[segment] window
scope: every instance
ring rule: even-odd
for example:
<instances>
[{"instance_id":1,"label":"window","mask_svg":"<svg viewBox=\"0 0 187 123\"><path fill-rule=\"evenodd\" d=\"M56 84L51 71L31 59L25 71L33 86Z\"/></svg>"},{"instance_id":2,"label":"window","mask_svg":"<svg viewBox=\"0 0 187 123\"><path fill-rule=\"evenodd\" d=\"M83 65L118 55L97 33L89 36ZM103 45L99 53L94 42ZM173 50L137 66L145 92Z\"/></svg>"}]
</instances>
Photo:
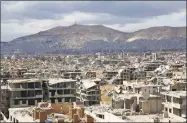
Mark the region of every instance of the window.
<instances>
[{"instance_id":1,"label":"window","mask_svg":"<svg viewBox=\"0 0 187 123\"><path fill-rule=\"evenodd\" d=\"M26 104L26 100L22 100L22 104Z\"/></svg>"},{"instance_id":2,"label":"window","mask_svg":"<svg viewBox=\"0 0 187 123\"><path fill-rule=\"evenodd\" d=\"M165 108L165 111L167 111L167 108Z\"/></svg>"},{"instance_id":3,"label":"window","mask_svg":"<svg viewBox=\"0 0 187 123\"><path fill-rule=\"evenodd\" d=\"M170 114L171 113L171 109L169 109Z\"/></svg>"},{"instance_id":4,"label":"window","mask_svg":"<svg viewBox=\"0 0 187 123\"><path fill-rule=\"evenodd\" d=\"M14 100L14 105L18 105L19 103L19 101L18 100Z\"/></svg>"}]
</instances>

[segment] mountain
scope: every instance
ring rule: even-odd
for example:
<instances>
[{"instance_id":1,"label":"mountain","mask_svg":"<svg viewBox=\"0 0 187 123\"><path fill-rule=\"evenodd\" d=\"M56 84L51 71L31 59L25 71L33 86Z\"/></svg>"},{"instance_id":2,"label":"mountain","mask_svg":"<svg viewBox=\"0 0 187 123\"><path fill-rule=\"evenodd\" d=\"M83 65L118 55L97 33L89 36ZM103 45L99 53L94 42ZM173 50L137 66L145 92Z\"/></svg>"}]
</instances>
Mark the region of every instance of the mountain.
<instances>
[{"instance_id":1,"label":"mountain","mask_svg":"<svg viewBox=\"0 0 187 123\"><path fill-rule=\"evenodd\" d=\"M152 50L165 49L186 49L186 27L169 27L165 26L161 27L152 27L147 29L143 29L135 32L129 33L123 32L106 27L102 25L81 25L75 24L70 26L60 26L44 31L35 34L22 37L15 39L11 41L6 44L2 44L2 52L13 52L18 50L25 53L45 53L70 51L74 50L75 51L88 51L93 50L91 51L112 50L129 50L133 49L143 50L148 49Z\"/></svg>"}]
</instances>

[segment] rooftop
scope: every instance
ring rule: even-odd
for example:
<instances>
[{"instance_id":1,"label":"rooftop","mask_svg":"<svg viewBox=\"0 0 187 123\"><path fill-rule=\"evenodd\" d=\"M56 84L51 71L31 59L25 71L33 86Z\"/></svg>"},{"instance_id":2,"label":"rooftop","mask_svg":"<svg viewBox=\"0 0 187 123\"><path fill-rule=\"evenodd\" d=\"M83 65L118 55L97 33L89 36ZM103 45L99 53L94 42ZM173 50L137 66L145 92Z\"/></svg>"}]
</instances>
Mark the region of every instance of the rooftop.
<instances>
[{"instance_id":1,"label":"rooftop","mask_svg":"<svg viewBox=\"0 0 187 123\"><path fill-rule=\"evenodd\" d=\"M40 82L42 80L40 79L13 79L15 80L10 79L9 81L8 79L8 83L26 83L29 82L27 83L32 82Z\"/></svg>"},{"instance_id":2,"label":"rooftop","mask_svg":"<svg viewBox=\"0 0 187 123\"><path fill-rule=\"evenodd\" d=\"M14 118L20 122L34 122L32 115L31 111L32 113L32 107L28 107L26 108L9 108L10 115Z\"/></svg>"},{"instance_id":3,"label":"rooftop","mask_svg":"<svg viewBox=\"0 0 187 123\"><path fill-rule=\"evenodd\" d=\"M92 87L96 85L96 84L93 80L87 79L83 80L80 80L83 82L83 86L87 89Z\"/></svg>"},{"instance_id":4,"label":"rooftop","mask_svg":"<svg viewBox=\"0 0 187 123\"><path fill-rule=\"evenodd\" d=\"M71 82L75 82L77 81L72 79L68 79L56 78L52 78L48 79L49 81L49 85L51 85L59 83Z\"/></svg>"},{"instance_id":5,"label":"rooftop","mask_svg":"<svg viewBox=\"0 0 187 123\"><path fill-rule=\"evenodd\" d=\"M161 92L162 95L166 95L180 98L182 97L186 97L186 91L169 91L165 92Z\"/></svg>"}]
</instances>

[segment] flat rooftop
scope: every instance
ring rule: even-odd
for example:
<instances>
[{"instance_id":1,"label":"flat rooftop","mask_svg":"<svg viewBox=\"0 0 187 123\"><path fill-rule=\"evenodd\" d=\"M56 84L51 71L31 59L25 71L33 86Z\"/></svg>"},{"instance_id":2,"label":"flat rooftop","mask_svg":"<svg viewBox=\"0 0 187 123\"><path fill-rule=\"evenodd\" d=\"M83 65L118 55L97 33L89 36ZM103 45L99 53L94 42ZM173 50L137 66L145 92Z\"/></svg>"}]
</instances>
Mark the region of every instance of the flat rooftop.
<instances>
[{"instance_id":1,"label":"flat rooftop","mask_svg":"<svg viewBox=\"0 0 187 123\"><path fill-rule=\"evenodd\" d=\"M81 80L83 84L83 86L87 89L92 87L96 85L96 84L93 80L89 79L84 79L86 80Z\"/></svg>"},{"instance_id":2,"label":"flat rooftop","mask_svg":"<svg viewBox=\"0 0 187 123\"><path fill-rule=\"evenodd\" d=\"M41 79L15 79L11 80L12 79L8 80L7 79L8 83L23 83L36 82L41 82Z\"/></svg>"},{"instance_id":3,"label":"flat rooftop","mask_svg":"<svg viewBox=\"0 0 187 123\"><path fill-rule=\"evenodd\" d=\"M49 80L48 78L49 84L50 85L51 85L59 83L64 83L71 82L75 82L77 81L72 79L68 79L56 78L50 78Z\"/></svg>"},{"instance_id":4,"label":"flat rooftop","mask_svg":"<svg viewBox=\"0 0 187 123\"><path fill-rule=\"evenodd\" d=\"M153 119L158 115L154 114L150 114L152 115L136 115L126 116L127 118L128 119L134 122L153 122ZM162 122L169 122L169 120L172 122L177 122L175 123L179 122L183 122L187 121L183 118L173 115L169 116L171 117L166 118L165 119L161 113L159 117L161 123Z\"/></svg>"},{"instance_id":5,"label":"flat rooftop","mask_svg":"<svg viewBox=\"0 0 187 123\"><path fill-rule=\"evenodd\" d=\"M165 92L161 92L162 95L166 95L180 98L182 97L186 97L186 91L169 91Z\"/></svg>"},{"instance_id":6,"label":"flat rooftop","mask_svg":"<svg viewBox=\"0 0 187 123\"><path fill-rule=\"evenodd\" d=\"M27 107L25 108L9 108L10 115L14 118L20 122L34 122L32 115L33 114L29 115L31 114L28 114L32 112L32 107Z\"/></svg>"}]
</instances>

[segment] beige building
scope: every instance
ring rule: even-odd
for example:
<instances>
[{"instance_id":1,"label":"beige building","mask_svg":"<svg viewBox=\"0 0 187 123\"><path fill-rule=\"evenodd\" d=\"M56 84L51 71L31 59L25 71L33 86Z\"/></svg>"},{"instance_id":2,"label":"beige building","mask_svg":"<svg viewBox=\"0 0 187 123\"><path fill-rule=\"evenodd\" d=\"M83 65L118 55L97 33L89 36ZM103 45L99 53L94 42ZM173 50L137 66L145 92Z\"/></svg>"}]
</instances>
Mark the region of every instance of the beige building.
<instances>
[{"instance_id":1,"label":"beige building","mask_svg":"<svg viewBox=\"0 0 187 123\"><path fill-rule=\"evenodd\" d=\"M10 96L9 94L10 106L11 108L15 108L31 106L35 105L40 102L43 101L48 101L53 103L66 102L74 102L76 101L76 97L75 92L76 94L76 89L75 84L76 86L76 80L68 79L50 79L46 80L42 79L19 79L15 80L8 80L8 89Z\"/></svg>"},{"instance_id":2,"label":"beige building","mask_svg":"<svg viewBox=\"0 0 187 123\"><path fill-rule=\"evenodd\" d=\"M186 118L186 91L170 91L166 92L161 92L162 98L162 103L164 106L164 111L167 112L168 112L169 116L171 115L175 115L181 117Z\"/></svg>"},{"instance_id":3,"label":"beige building","mask_svg":"<svg viewBox=\"0 0 187 123\"><path fill-rule=\"evenodd\" d=\"M159 113L162 111L162 107L161 103L162 101L160 96L159 95L161 88L161 86L159 85L155 85L140 83L142 82L136 83L131 83L124 81L124 86L116 90L116 92L119 94L114 94L112 100L112 107L115 109L119 109L123 108L127 110L131 110L131 112L140 112L148 114L152 114Z\"/></svg>"},{"instance_id":4,"label":"beige building","mask_svg":"<svg viewBox=\"0 0 187 123\"><path fill-rule=\"evenodd\" d=\"M97 81L96 79L96 81L94 80L86 79L88 80L81 80L77 82L77 101L83 102L85 106L91 105L100 104L101 94L100 89L100 85Z\"/></svg>"}]
</instances>

